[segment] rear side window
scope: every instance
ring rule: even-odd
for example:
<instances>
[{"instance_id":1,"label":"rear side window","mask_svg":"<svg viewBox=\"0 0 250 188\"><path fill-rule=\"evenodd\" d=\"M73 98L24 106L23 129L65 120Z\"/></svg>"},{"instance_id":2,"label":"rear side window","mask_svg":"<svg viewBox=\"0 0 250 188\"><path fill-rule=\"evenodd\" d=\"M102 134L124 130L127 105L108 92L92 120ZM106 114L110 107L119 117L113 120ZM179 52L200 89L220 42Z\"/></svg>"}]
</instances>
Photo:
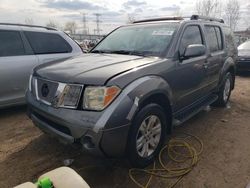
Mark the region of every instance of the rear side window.
<instances>
[{"instance_id":1,"label":"rear side window","mask_svg":"<svg viewBox=\"0 0 250 188\"><path fill-rule=\"evenodd\" d=\"M0 57L9 56L14 56L25 55L25 51L21 37L19 32L17 31L0 30Z\"/></svg>"},{"instance_id":2,"label":"rear side window","mask_svg":"<svg viewBox=\"0 0 250 188\"><path fill-rule=\"evenodd\" d=\"M183 55L185 50L188 45L195 44L203 44L202 38L199 26L188 26L185 30L181 40L180 46L179 51L180 49L180 55Z\"/></svg>"},{"instance_id":3,"label":"rear side window","mask_svg":"<svg viewBox=\"0 0 250 188\"><path fill-rule=\"evenodd\" d=\"M71 46L59 35L54 33L50 33L32 32L26 32L28 31L24 32L35 54L44 54L63 53L70 53L72 50Z\"/></svg>"},{"instance_id":4,"label":"rear side window","mask_svg":"<svg viewBox=\"0 0 250 188\"><path fill-rule=\"evenodd\" d=\"M221 50L222 50L222 41L221 32L219 28L218 27L210 26L205 26L205 31L207 36L207 40L208 46L211 52L215 52Z\"/></svg>"},{"instance_id":5,"label":"rear side window","mask_svg":"<svg viewBox=\"0 0 250 188\"><path fill-rule=\"evenodd\" d=\"M218 43L218 47L220 51L221 50L223 49L222 42L222 38L221 31L219 27L215 27L216 34Z\"/></svg>"}]
</instances>

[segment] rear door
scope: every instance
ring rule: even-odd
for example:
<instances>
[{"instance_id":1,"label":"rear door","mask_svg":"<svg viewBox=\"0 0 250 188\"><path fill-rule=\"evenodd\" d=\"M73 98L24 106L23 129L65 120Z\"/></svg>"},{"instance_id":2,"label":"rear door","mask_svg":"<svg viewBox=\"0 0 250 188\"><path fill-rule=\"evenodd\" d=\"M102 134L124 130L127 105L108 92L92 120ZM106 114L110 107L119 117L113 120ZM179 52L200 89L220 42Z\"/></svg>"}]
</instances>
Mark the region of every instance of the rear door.
<instances>
[{"instance_id":1,"label":"rear door","mask_svg":"<svg viewBox=\"0 0 250 188\"><path fill-rule=\"evenodd\" d=\"M45 63L56 60L64 59L65 58L70 57L74 54L71 53L73 49L67 41L57 33L40 32L30 31L25 31L24 33L30 44L34 52L37 56L39 60L40 64Z\"/></svg>"},{"instance_id":2,"label":"rear door","mask_svg":"<svg viewBox=\"0 0 250 188\"><path fill-rule=\"evenodd\" d=\"M24 101L25 92L27 88L30 74L34 66L37 65L38 60L27 47L23 41L22 36L20 32L15 30L6 30L0 29L0 106L9 105L19 103L23 103Z\"/></svg>"},{"instance_id":3,"label":"rear door","mask_svg":"<svg viewBox=\"0 0 250 188\"><path fill-rule=\"evenodd\" d=\"M205 65L207 77L206 75L206 84L209 89L211 91L217 87L219 80L219 76L220 70L223 65L225 57L225 53L223 49L223 40L221 28L219 26L209 25L205 25L205 34L209 53L208 54L207 60Z\"/></svg>"}]
</instances>

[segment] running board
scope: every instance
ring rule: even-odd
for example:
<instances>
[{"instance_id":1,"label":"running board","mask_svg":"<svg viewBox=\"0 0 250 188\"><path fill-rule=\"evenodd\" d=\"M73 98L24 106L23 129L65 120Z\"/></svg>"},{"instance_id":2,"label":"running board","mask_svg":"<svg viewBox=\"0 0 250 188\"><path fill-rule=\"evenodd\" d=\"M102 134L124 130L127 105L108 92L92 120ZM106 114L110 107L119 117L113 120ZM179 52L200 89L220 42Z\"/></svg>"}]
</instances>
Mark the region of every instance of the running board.
<instances>
[{"instance_id":1,"label":"running board","mask_svg":"<svg viewBox=\"0 0 250 188\"><path fill-rule=\"evenodd\" d=\"M191 107L187 109L182 111L175 116L173 120L173 126L178 126L184 122L191 118L198 113L203 110L208 106L214 102L218 99L218 96L216 95L212 95L207 98L207 99L202 101Z\"/></svg>"}]
</instances>

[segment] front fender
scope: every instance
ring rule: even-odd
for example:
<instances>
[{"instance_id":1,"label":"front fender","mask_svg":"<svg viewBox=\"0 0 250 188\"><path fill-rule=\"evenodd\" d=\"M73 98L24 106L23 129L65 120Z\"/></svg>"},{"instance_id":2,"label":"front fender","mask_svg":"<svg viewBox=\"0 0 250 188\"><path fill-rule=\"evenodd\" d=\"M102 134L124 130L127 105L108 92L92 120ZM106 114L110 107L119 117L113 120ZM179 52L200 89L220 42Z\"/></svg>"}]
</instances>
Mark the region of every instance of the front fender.
<instances>
[{"instance_id":1,"label":"front fender","mask_svg":"<svg viewBox=\"0 0 250 188\"><path fill-rule=\"evenodd\" d=\"M104 112L99 120L96 124L94 129L97 131L101 129L107 130L130 124L132 119L137 111L139 104L154 94L164 94L168 99L171 106L173 96L170 88L167 82L163 78L156 76L145 76L134 81L125 87L120 94L115 100ZM102 126L105 125L105 127Z\"/></svg>"}]
</instances>

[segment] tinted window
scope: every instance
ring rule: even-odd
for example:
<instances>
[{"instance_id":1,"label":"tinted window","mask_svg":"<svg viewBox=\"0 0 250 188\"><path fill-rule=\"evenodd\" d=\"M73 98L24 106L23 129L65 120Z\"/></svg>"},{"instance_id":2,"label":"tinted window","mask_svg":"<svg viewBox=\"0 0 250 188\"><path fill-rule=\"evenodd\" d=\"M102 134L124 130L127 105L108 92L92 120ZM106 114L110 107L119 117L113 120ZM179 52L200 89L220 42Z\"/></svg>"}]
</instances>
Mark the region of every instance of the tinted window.
<instances>
[{"instance_id":1,"label":"tinted window","mask_svg":"<svg viewBox=\"0 0 250 188\"><path fill-rule=\"evenodd\" d=\"M22 41L20 34L18 31L0 31L0 55L1 57L6 56L13 56L24 55L25 53L24 47Z\"/></svg>"},{"instance_id":2,"label":"tinted window","mask_svg":"<svg viewBox=\"0 0 250 188\"><path fill-rule=\"evenodd\" d=\"M221 50L222 50L223 46L222 48L222 40L221 31L219 27L215 27L216 34L218 43L218 49Z\"/></svg>"},{"instance_id":3,"label":"tinted window","mask_svg":"<svg viewBox=\"0 0 250 188\"><path fill-rule=\"evenodd\" d=\"M215 27L211 26L205 26L205 30L207 37L208 46L211 52L214 52L219 50L219 48L220 50L219 45L222 45L218 43L217 36L216 32ZM221 38L220 41L221 43Z\"/></svg>"},{"instance_id":4,"label":"tinted window","mask_svg":"<svg viewBox=\"0 0 250 188\"><path fill-rule=\"evenodd\" d=\"M180 55L183 55L185 50L188 45L195 44L203 44L202 39L202 38L199 26L188 26L185 30L181 40L180 49Z\"/></svg>"},{"instance_id":5,"label":"tinted window","mask_svg":"<svg viewBox=\"0 0 250 188\"><path fill-rule=\"evenodd\" d=\"M72 51L72 49L70 45L59 35L54 33L49 33L31 32L25 32L25 34L31 46L35 53L36 54L43 54L62 53L68 53Z\"/></svg>"}]
</instances>

